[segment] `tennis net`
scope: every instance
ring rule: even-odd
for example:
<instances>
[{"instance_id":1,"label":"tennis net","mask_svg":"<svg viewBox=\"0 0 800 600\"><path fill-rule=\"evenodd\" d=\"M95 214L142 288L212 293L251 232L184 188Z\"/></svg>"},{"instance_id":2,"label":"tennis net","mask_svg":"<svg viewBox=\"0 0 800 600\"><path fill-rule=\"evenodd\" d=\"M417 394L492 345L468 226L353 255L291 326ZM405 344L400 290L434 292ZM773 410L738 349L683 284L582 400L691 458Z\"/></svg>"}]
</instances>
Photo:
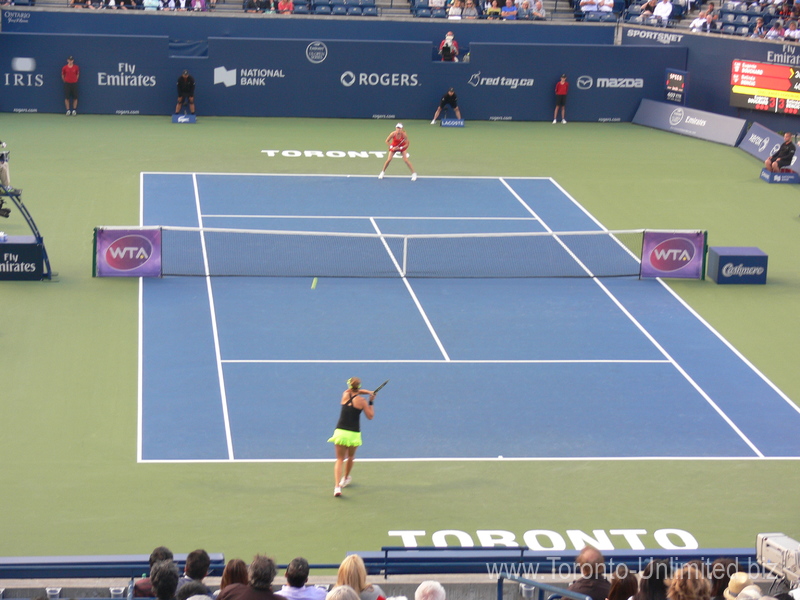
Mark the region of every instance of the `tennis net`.
<instances>
[{"instance_id":1,"label":"tennis net","mask_svg":"<svg viewBox=\"0 0 800 600\"><path fill-rule=\"evenodd\" d=\"M451 278L589 277L639 276L644 230L522 233L414 235L249 230L171 227L161 227L162 275L183 276L370 277Z\"/></svg>"}]
</instances>

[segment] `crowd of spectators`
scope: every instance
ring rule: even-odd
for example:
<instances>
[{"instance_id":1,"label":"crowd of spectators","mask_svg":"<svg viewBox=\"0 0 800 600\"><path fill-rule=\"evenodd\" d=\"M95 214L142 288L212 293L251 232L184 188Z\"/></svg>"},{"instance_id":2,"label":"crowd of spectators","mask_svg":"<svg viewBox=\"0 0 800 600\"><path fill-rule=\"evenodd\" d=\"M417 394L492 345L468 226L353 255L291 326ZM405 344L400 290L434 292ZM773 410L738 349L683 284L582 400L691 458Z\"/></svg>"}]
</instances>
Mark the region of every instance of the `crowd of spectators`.
<instances>
[{"instance_id":1,"label":"crowd of spectators","mask_svg":"<svg viewBox=\"0 0 800 600\"><path fill-rule=\"evenodd\" d=\"M362 558L357 555L349 555L342 562L338 570L336 583L331 586L308 585L309 562L301 556L293 559L284 573L286 583L276 591L275 579L278 567L272 558L257 554L248 565L241 559L231 559L225 565L218 589L212 590L204 581L208 575L211 562L208 553L200 548L188 554L182 575L174 559L173 553L162 545L153 550L149 558L150 570L149 575L135 582L133 592L134 598L154 598L158 600L387 600L385 592L377 585L368 582L366 568ZM414 600L446 600L446 592L440 583L428 580L423 582L417 587Z\"/></svg>"},{"instance_id":2,"label":"crowd of spectators","mask_svg":"<svg viewBox=\"0 0 800 600\"><path fill-rule=\"evenodd\" d=\"M248 566L240 559L229 560L225 567L217 590L212 591L205 583L210 564L209 555L203 550L196 550L188 555L182 575L168 549L162 546L154 549L150 557L150 576L135 582L134 597L169 600L407 600L403 597L389 598L380 586L368 581L365 564L358 554L349 555L340 563L335 584L331 586L309 585L309 562L300 556L291 561L284 574L286 582L279 589L275 581L277 567L272 558L257 554ZM617 566L610 575L606 573L605 559L598 549L587 545L576 557L576 578L568 589L596 600L793 600L789 594L780 594L774 597L765 595L733 559L720 558L709 564L699 560L688 562L673 571L673 563L664 559L651 561L637 574L622 564ZM423 581L416 590L414 600L446 600L446 590L437 581Z\"/></svg>"}]
</instances>

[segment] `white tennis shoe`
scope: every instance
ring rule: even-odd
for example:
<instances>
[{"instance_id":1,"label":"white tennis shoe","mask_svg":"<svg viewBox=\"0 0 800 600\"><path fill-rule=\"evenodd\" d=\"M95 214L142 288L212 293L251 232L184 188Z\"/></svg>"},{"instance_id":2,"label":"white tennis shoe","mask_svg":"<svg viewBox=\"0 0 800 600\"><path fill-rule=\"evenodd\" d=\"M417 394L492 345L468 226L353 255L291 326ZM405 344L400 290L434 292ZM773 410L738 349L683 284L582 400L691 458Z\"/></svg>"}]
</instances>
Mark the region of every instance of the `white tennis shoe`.
<instances>
[{"instance_id":1,"label":"white tennis shoe","mask_svg":"<svg viewBox=\"0 0 800 600\"><path fill-rule=\"evenodd\" d=\"M381 180L383 179L384 175L384 171L381 171L378 176L378 179Z\"/></svg>"},{"instance_id":2,"label":"white tennis shoe","mask_svg":"<svg viewBox=\"0 0 800 600\"><path fill-rule=\"evenodd\" d=\"M343 494L342 493L341 487L336 486L334 490L334 497L339 497Z\"/></svg>"},{"instance_id":3,"label":"white tennis shoe","mask_svg":"<svg viewBox=\"0 0 800 600\"><path fill-rule=\"evenodd\" d=\"M352 478L350 476L346 476L341 479L339 483L339 487L342 488L347 487L352 482Z\"/></svg>"},{"instance_id":4,"label":"white tennis shoe","mask_svg":"<svg viewBox=\"0 0 800 600\"><path fill-rule=\"evenodd\" d=\"M416 181L417 177L417 175L416 173L412 173L411 178L411 182Z\"/></svg>"}]
</instances>

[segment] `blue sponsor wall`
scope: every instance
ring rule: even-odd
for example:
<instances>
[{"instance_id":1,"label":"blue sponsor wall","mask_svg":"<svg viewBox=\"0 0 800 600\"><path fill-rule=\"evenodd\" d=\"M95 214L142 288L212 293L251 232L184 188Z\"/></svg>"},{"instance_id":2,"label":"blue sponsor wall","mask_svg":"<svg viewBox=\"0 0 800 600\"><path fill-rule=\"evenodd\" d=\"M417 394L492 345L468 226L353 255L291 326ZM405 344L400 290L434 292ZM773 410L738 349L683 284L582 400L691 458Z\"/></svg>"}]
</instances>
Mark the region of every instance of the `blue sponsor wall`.
<instances>
[{"instance_id":1,"label":"blue sponsor wall","mask_svg":"<svg viewBox=\"0 0 800 600\"><path fill-rule=\"evenodd\" d=\"M0 34L0 73L3 85L0 112L58 112L64 110L60 70L67 55L74 55L81 68L80 107L82 112L116 114L168 114L174 107L177 76L188 67L196 79L199 115L430 119L444 90L455 86L466 120L552 120L554 85L562 71L569 73L573 82L568 101L569 120L596 121L631 121L642 97L659 97L665 68L685 68L686 48L473 43L470 63L443 63L431 60L429 42L209 38L207 58L170 57L168 37L25 34Z\"/></svg>"},{"instance_id":2,"label":"blue sponsor wall","mask_svg":"<svg viewBox=\"0 0 800 600\"><path fill-rule=\"evenodd\" d=\"M682 47L688 50L687 70L689 74L688 97L687 106L719 114L738 117L750 121L757 121L770 128L779 131L800 131L800 116L771 114L763 111L749 110L730 106L731 68L734 59L748 59L761 62L794 66L800 65L800 45L793 43L768 42L718 35L680 33L673 31L657 31L634 27L625 27L622 36L623 47Z\"/></svg>"}]
</instances>

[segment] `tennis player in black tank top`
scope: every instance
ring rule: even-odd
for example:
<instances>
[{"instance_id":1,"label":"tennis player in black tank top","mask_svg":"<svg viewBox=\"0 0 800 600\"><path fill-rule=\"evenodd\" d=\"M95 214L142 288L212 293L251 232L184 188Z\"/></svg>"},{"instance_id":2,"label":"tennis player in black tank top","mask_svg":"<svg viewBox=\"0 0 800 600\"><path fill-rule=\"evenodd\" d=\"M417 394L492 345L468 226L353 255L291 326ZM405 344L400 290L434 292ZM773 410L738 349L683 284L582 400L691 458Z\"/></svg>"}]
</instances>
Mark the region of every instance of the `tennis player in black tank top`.
<instances>
[{"instance_id":1,"label":"tennis player in black tank top","mask_svg":"<svg viewBox=\"0 0 800 600\"><path fill-rule=\"evenodd\" d=\"M350 484L351 480L350 474L353 466L356 450L362 443L360 428L360 416L362 412L370 421L374 416L374 399L375 395L373 391L362 389L360 379L355 377L348 380L348 389L343 392L340 403L341 407L340 417L333 435L328 441L335 444L336 460L334 469L335 481L334 497L341 496L342 488ZM368 399L361 397L366 395ZM341 472L344 465L344 473Z\"/></svg>"}]
</instances>

